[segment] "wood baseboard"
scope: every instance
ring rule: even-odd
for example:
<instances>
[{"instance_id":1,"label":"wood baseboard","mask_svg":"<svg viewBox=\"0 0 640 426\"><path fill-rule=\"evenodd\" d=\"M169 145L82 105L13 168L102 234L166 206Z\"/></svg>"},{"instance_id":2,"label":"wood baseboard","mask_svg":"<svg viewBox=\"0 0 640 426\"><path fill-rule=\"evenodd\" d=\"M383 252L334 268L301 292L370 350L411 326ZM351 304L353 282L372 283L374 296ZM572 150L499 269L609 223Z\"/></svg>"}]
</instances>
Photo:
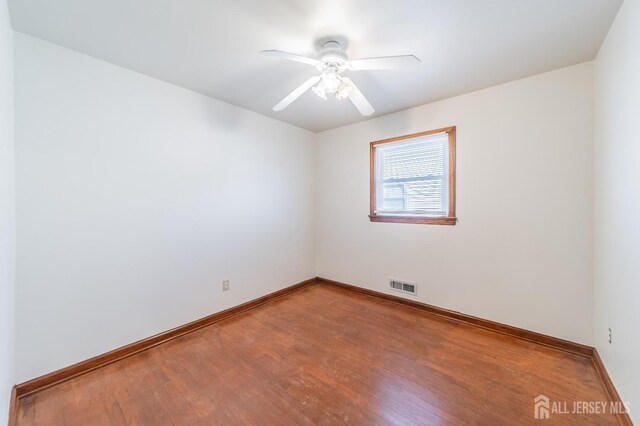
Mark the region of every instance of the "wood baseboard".
<instances>
[{"instance_id":1,"label":"wood baseboard","mask_svg":"<svg viewBox=\"0 0 640 426\"><path fill-rule=\"evenodd\" d=\"M618 403L622 403L622 400L610 377L598 352L597 349L593 348L592 362L599 375L608 394L610 401ZM628 426L633 426L633 423L628 413L618 413L617 416L618 421L621 425Z\"/></svg>"},{"instance_id":2,"label":"wood baseboard","mask_svg":"<svg viewBox=\"0 0 640 426\"><path fill-rule=\"evenodd\" d=\"M352 285L320 277L317 277L318 282L330 285L373 297L390 301L421 310L440 316L452 319L461 322L515 337L542 345L565 351L570 353L587 357L591 357L593 352L592 347L531 331L458 312L400 297L375 291Z\"/></svg>"},{"instance_id":3,"label":"wood baseboard","mask_svg":"<svg viewBox=\"0 0 640 426\"><path fill-rule=\"evenodd\" d=\"M242 304L161 333L119 348L42 376L33 379L15 386L16 397L20 398L34 393L46 388L86 373L148 349L228 318L239 314L273 300L284 296L316 283L316 278L312 278L269 294Z\"/></svg>"},{"instance_id":4,"label":"wood baseboard","mask_svg":"<svg viewBox=\"0 0 640 426\"><path fill-rule=\"evenodd\" d=\"M467 324L504 334L576 355L590 358L603 383L611 402L622 403L622 399L616 389L596 349L592 347L539 333L500 323L472 316L431 305L395 296L321 277L317 277L317 283L329 285L372 297L389 301L425 311L433 314L451 319ZM616 416L619 423L625 426L634 426L628 413L618 413Z\"/></svg>"}]
</instances>

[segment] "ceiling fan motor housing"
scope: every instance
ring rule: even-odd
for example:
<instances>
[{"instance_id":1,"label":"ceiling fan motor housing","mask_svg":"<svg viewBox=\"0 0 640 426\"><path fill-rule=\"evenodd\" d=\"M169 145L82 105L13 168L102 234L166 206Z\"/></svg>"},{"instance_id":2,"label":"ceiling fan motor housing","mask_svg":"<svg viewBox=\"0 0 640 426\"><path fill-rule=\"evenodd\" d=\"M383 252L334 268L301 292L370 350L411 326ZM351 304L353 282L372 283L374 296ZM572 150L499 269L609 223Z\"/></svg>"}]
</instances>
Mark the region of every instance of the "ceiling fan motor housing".
<instances>
[{"instance_id":1,"label":"ceiling fan motor housing","mask_svg":"<svg viewBox=\"0 0 640 426\"><path fill-rule=\"evenodd\" d=\"M339 42L334 41L330 41L325 43L322 49L319 54L319 58L323 65L321 69L322 70L332 65L334 65L342 71L344 68L348 59L346 52L342 48Z\"/></svg>"}]
</instances>

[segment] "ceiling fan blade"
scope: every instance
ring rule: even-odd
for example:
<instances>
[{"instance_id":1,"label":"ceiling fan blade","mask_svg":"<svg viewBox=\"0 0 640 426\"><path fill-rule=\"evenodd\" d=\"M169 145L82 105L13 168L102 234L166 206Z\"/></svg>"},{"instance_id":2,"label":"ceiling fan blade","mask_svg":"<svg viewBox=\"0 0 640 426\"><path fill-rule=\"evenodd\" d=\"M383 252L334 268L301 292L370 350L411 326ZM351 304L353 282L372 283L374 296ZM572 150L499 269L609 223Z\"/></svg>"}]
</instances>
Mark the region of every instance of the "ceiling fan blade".
<instances>
[{"instance_id":1,"label":"ceiling fan blade","mask_svg":"<svg viewBox=\"0 0 640 426\"><path fill-rule=\"evenodd\" d=\"M351 86L351 89L348 96L351 101L358 110L363 116L368 116L372 114L375 110L353 82L353 81L346 77L341 77L345 82Z\"/></svg>"},{"instance_id":2,"label":"ceiling fan blade","mask_svg":"<svg viewBox=\"0 0 640 426\"><path fill-rule=\"evenodd\" d=\"M314 76L309 79L293 91L275 106L273 108L274 111L282 111L290 104L313 86L320 80L321 76Z\"/></svg>"},{"instance_id":3,"label":"ceiling fan blade","mask_svg":"<svg viewBox=\"0 0 640 426\"><path fill-rule=\"evenodd\" d=\"M264 50L259 53L266 55L280 58L299 62L318 67L317 66L322 63L318 60L314 59L295 54L287 52L276 50Z\"/></svg>"},{"instance_id":4,"label":"ceiling fan blade","mask_svg":"<svg viewBox=\"0 0 640 426\"><path fill-rule=\"evenodd\" d=\"M409 67L419 64L421 62L415 55L403 55L401 56L394 56L371 58L352 60L348 61L348 68L352 70L374 70L393 69Z\"/></svg>"}]
</instances>

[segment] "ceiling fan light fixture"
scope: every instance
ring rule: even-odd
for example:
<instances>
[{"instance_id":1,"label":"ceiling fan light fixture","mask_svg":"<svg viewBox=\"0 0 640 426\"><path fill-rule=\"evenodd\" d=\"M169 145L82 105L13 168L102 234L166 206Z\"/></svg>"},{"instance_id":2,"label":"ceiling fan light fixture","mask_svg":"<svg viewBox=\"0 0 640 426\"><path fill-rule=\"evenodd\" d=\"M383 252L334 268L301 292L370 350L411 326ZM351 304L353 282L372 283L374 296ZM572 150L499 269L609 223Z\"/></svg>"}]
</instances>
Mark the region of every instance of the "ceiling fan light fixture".
<instances>
[{"instance_id":1,"label":"ceiling fan light fixture","mask_svg":"<svg viewBox=\"0 0 640 426\"><path fill-rule=\"evenodd\" d=\"M312 88L312 91L320 97L321 99L326 100L327 98L325 89L324 89L322 81Z\"/></svg>"},{"instance_id":2,"label":"ceiling fan light fixture","mask_svg":"<svg viewBox=\"0 0 640 426\"><path fill-rule=\"evenodd\" d=\"M342 79L340 84L336 92L336 98L340 100L348 98L350 93L351 92L353 88L352 84L351 84L343 79Z\"/></svg>"},{"instance_id":3,"label":"ceiling fan light fixture","mask_svg":"<svg viewBox=\"0 0 640 426\"><path fill-rule=\"evenodd\" d=\"M330 70L323 73L321 82L326 93L335 93L338 89L341 82L341 79L335 70Z\"/></svg>"},{"instance_id":4,"label":"ceiling fan light fixture","mask_svg":"<svg viewBox=\"0 0 640 426\"><path fill-rule=\"evenodd\" d=\"M336 73L327 73L322 75L320 82L312 88L312 91L322 99L327 100L327 94L334 93L336 98L340 100L348 98L353 88L353 84L349 81L342 78Z\"/></svg>"}]
</instances>

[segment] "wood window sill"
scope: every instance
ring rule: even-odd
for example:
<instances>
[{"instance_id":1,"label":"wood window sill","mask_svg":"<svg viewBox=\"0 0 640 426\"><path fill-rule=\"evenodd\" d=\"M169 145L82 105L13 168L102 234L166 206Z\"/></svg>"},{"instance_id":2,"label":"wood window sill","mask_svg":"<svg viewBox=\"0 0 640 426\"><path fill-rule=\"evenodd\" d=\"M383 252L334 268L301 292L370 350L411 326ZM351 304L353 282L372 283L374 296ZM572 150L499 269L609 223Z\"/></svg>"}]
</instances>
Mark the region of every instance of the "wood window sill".
<instances>
[{"instance_id":1,"label":"wood window sill","mask_svg":"<svg viewBox=\"0 0 640 426\"><path fill-rule=\"evenodd\" d=\"M419 224L430 224L445 225L454 226L457 221L457 217L434 217L400 216L374 215L369 215L370 221L373 222L404 223Z\"/></svg>"}]
</instances>

